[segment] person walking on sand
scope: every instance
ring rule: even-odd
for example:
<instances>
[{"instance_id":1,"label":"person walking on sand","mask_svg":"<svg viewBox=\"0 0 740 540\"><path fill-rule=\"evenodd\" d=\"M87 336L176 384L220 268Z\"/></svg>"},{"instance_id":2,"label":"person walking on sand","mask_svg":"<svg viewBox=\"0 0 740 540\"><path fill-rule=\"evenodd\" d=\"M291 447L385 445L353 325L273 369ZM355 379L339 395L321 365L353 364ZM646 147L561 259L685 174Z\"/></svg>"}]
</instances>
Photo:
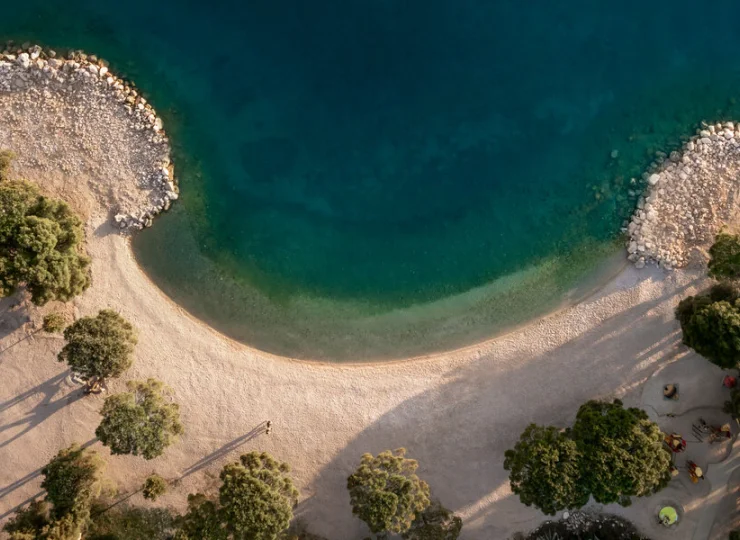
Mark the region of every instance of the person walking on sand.
<instances>
[{"instance_id":1,"label":"person walking on sand","mask_svg":"<svg viewBox=\"0 0 740 540\"><path fill-rule=\"evenodd\" d=\"M265 434L268 435L270 434L271 430L272 423L269 419L266 423L266 427Z\"/></svg>"}]
</instances>

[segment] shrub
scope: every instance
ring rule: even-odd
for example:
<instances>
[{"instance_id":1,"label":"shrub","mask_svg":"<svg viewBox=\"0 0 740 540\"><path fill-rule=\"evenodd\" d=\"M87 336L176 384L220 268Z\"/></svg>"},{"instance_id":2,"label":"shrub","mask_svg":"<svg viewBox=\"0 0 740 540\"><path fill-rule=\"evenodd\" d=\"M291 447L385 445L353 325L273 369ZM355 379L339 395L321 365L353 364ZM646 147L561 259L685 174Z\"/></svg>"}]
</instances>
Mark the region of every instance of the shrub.
<instances>
[{"instance_id":1,"label":"shrub","mask_svg":"<svg viewBox=\"0 0 740 540\"><path fill-rule=\"evenodd\" d=\"M65 325L65 318L63 314L56 312L44 316L42 324L42 328L45 332L50 333L59 333L64 329Z\"/></svg>"},{"instance_id":2,"label":"shrub","mask_svg":"<svg viewBox=\"0 0 740 540\"><path fill-rule=\"evenodd\" d=\"M167 491L167 484L166 480L157 474L153 474L146 479L143 488L143 495L145 499L154 501Z\"/></svg>"}]
</instances>

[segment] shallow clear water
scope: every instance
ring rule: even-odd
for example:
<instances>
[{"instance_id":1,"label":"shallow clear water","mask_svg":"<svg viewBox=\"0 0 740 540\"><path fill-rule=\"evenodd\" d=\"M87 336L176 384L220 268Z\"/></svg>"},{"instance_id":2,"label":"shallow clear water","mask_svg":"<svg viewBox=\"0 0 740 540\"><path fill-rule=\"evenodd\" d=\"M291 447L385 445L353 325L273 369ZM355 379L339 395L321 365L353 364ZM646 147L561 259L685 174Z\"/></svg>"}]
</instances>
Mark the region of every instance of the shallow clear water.
<instances>
[{"instance_id":1,"label":"shallow clear water","mask_svg":"<svg viewBox=\"0 0 740 540\"><path fill-rule=\"evenodd\" d=\"M433 1L366 0L201 2L167 0L126 2L31 0L15 7L0 20L1 37L92 50L111 61L115 70L135 80L163 115L173 143L182 196L175 209L135 239L138 260L162 289L198 316L228 334L267 351L304 358L340 360L399 357L460 346L504 330L571 300L597 282L603 259L618 251L615 240L641 189L640 175L657 150L669 151L703 119L739 118L736 100L740 87L740 3L720 0L705 6L686 1L601 3L579 0L562 3L489 0Z\"/></svg>"}]
</instances>

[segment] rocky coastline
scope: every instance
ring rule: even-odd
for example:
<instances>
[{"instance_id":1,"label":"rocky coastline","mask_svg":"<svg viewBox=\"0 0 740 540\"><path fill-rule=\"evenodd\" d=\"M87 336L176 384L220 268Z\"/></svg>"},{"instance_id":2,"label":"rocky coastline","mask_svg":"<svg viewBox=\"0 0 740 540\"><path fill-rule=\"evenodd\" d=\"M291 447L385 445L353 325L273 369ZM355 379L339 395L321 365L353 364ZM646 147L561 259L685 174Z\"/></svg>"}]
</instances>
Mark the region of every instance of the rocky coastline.
<instances>
[{"instance_id":1,"label":"rocky coastline","mask_svg":"<svg viewBox=\"0 0 740 540\"><path fill-rule=\"evenodd\" d=\"M658 155L658 159L642 177L646 184L645 192L639 199L631 221L624 230L629 236L627 244L628 258L639 269L649 264L657 264L666 269L680 268L706 259L706 250L712 243L716 234L735 216L740 188L740 123L726 122L711 124L702 121L701 127L680 151Z\"/></svg>"},{"instance_id":2,"label":"rocky coastline","mask_svg":"<svg viewBox=\"0 0 740 540\"><path fill-rule=\"evenodd\" d=\"M171 202L178 198L178 189L170 156L170 145L161 119L153 108L134 86L111 72L107 62L93 55L88 55L80 51L71 51L62 56L55 51L26 43L16 47L10 41L0 51L0 95L28 94L25 98L27 103L64 99L75 102L73 114L83 117L91 111L101 112L102 123L106 121L104 114L125 125L128 131L137 137L137 149L133 150L138 156L135 170L138 185L135 196L115 199L111 218L122 232L138 230L151 225L155 215L170 208ZM89 140L83 140L81 144L96 144L93 136ZM74 133L84 139L88 133ZM65 125L66 129L74 131L74 126ZM65 163L61 162L59 167L65 171Z\"/></svg>"}]
</instances>

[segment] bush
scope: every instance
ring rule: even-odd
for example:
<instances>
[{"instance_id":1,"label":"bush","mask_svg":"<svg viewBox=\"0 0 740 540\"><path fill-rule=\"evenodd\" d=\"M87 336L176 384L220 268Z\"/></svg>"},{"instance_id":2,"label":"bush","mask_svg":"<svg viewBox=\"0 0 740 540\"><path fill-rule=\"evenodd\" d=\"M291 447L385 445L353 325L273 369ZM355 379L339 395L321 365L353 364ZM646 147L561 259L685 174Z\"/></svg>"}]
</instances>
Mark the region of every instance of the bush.
<instances>
[{"instance_id":1,"label":"bush","mask_svg":"<svg viewBox=\"0 0 740 540\"><path fill-rule=\"evenodd\" d=\"M89 266L90 260L82 251L83 231L82 222L64 202L42 196L36 187L26 181L2 181L0 185L0 296L8 296L21 286L25 286L34 304L42 305L52 300L67 301L83 292L90 284Z\"/></svg>"},{"instance_id":2,"label":"bush","mask_svg":"<svg viewBox=\"0 0 740 540\"><path fill-rule=\"evenodd\" d=\"M63 314L56 312L44 316L42 324L42 328L45 332L50 333L59 333L64 329L65 325L65 318Z\"/></svg>"},{"instance_id":3,"label":"bush","mask_svg":"<svg viewBox=\"0 0 740 540\"><path fill-rule=\"evenodd\" d=\"M143 494L144 498L149 500L154 501L167 491L167 484L166 480L157 474L153 474L146 479L143 488Z\"/></svg>"},{"instance_id":4,"label":"bush","mask_svg":"<svg viewBox=\"0 0 740 540\"><path fill-rule=\"evenodd\" d=\"M721 233L717 235L714 243L709 250L710 258L708 265L710 276L716 279L738 279L740 276L740 236Z\"/></svg>"},{"instance_id":5,"label":"bush","mask_svg":"<svg viewBox=\"0 0 740 540\"><path fill-rule=\"evenodd\" d=\"M403 540L457 540L461 532L463 525L462 519L454 514L449 510L443 507L439 501L434 501L425 510L418 514L408 531L402 535Z\"/></svg>"},{"instance_id":6,"label":"bush","mask_svg":"<svg viewBox=\"0 0 740 540\"><path fill-rule=\"evenodd\" d=\"M111 310L101 310L96 317L83 317L65 329L64 334L67 343L58 355L58 361L67 362L72 371L88 379L95 377L101 379L120 376L133 362L132 354L137 341L135 331L132 325L117 313Z\"/></svg>"}]
</instances>

